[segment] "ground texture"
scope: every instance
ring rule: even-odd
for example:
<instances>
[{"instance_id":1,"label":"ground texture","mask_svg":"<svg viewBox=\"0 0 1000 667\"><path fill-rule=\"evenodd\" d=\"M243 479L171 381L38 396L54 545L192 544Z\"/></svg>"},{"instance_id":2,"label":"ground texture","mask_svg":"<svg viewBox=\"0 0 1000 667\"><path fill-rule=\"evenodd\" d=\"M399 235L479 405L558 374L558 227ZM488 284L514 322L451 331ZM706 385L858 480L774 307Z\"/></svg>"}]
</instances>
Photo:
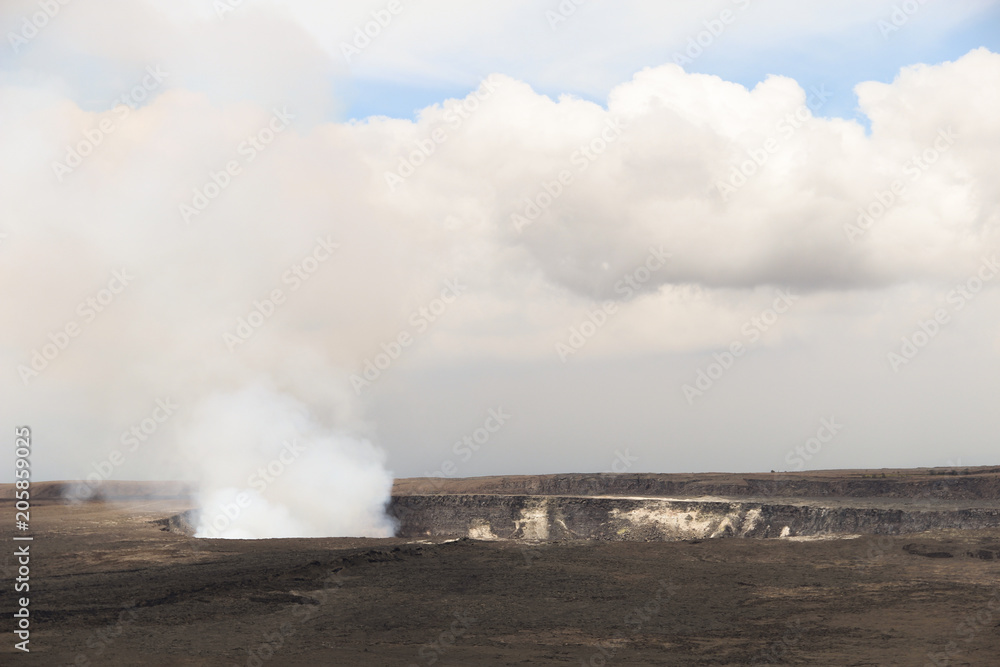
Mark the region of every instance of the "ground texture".
<instances>
[{"instance_id":1,"label":"ground texture","mask_svg":"<svg viewBox=\"0 0 1000 667\"><path fill-rule=\"evenodd\" d=\"M0 664L51 665L545 665L1000 665L1000 530L952 531L828 540L720 539L659 542L556 541L550 542L390 539L199 540L165 529L161 520L187 508L183 501L166 499L69 504L39 499L32 510L31 599L31 654L16 652L12 633L0 648ZM15 560L6 556L2 615L11 619Z\"/></svg>"}]
</instances>

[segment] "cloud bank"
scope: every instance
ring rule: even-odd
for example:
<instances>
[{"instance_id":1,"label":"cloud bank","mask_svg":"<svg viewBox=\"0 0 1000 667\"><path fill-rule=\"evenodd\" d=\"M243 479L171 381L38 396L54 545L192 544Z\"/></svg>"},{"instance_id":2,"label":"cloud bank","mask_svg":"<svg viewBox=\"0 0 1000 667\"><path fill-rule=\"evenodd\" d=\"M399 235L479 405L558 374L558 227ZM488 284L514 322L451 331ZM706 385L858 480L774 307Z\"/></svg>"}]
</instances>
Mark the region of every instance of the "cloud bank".
<instances>
[{"instance_id":1,"label":"cloud bank","mask_svg":"<svg viewBox=\"0 0 1000 667\"><path fill-rule=\"evenodd\" d=\"M288 527L268 534L387 533L381 513L392 475L435 471L466 431L474 432L489 410L505 405L514 417L458 474L606 469L621 447L632 446L643 469L772 468L794 439L837 410L848 427L822 466L937 463L935 444L948 433L962 433L965 459L987 458L990 421L975 410L990 381L963 379L957 398L932 392L911 422L912 389L945 386L960 369L997 367L996 282L985 268L996 252L1000 193L991 172L999 147L1000 55L979 48L953 62L907 67L891 83L861 82L855 92L872 128L822 114L828 92L775 75L752 89L670 63L647 68L611 88L604 103L542 95L516 76L494 71L463 98L442 100L409 120L375 117L353 122L332 122L343 66L292 16L251 5L221 20L141 5L126 9L127 33L69 4L0 74L0 202L8 213L0 225L0 289L11 320L0 341L7 369L0 393L14 421L33 424L48 447L38 447L38 473L48 478L102 477L110 460L111 477L186 477L202 482L204 505L224 507L248 488L253 501L229 536L264 536L253 524ZM296 433L312 445L272 484L255 490L253 474L281 456ZM890 361L941 307L951 319L900 366ZM686 393L736 342L747 348L693 402ZM779 289L795 296L791 309L772 313ZM155 409L165 399L179 406L168 419ZM321 498L340 514L307 511ZM949 297L957 288L968 290L961 309ZM7 29L23 14L4 13ZM969 409L959 428L951 417Z\"/></svg>"}]
</instances>

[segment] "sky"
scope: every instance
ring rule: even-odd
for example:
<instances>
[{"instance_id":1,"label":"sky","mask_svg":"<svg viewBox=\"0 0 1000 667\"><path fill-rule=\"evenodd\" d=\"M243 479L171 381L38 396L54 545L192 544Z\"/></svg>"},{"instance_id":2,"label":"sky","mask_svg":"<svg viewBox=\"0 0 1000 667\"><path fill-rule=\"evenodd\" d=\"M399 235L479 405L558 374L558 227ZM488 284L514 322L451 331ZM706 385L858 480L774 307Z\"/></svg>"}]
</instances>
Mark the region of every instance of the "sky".
<instances>
[{"instance_id":1,"label":"sky","mask_svg":"<svg viewBox=\"0 0 1000 667\"><path fill-rule=\"evenodd\" d=\"M342 530L373 523L393 477L600 472L766 471L996 464L1000 365L1000 196L994 162L1000 148L1000 3L988 0L814 3L744 0L695 3L514 0L507 3L158 0L48 3L15 0L0 7L0 277L3 428L32 427L34 479L190 479L221 504L259 483L261 521L296 523L295 505L316 492L364 500ZM290 533L330 530L298 525Z\"/></svg>"}]
</instances>

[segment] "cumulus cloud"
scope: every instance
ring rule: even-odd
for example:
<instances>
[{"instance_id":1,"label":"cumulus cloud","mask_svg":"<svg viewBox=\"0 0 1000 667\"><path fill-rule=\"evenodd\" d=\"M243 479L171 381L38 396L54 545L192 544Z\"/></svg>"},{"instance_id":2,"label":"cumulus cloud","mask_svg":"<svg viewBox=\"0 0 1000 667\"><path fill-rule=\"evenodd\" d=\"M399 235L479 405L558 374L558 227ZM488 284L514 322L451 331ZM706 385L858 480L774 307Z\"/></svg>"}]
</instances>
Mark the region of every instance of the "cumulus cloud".
<instances>
[{"instance_id":1,"label":"cumulus cloud","mask_svg":"<svg viewBox=\"0 0 1000 667\"><path fill-rule=\"evenodd\" d=\"M980 49L953 63L907 68L893 84L859 84L860 107L874 122L870 135L857 123L813 115L824 100L824 91L806 91L788 78L773 77L750 90L709 75L688 74L675 64L647 69L611 92L606 108L571 97L553 101L508 77L461 128L461 138L445 144L400 189L411 211L446 200L455 192L481 192L481 215L493 221L499 241L524 251L552 281L591 297L613 296L612 284L638 263L651 245L663 245L673 253L673 261L649 285L695 283L715 287L748 287L775 282L807 289L879 286L916 279L942 279L958 266L970 266L996 243L997 202L990 179L991 151L998 141L996 123L989 118L993 92L969 96L973 81L987 92L1000 89L1000 56ZM394 152L415 163L414 150L439 127L447 128L448 104L424 110L411 127L371 120L365 130L400 143ZM389 163L392 170L405 173L405 165Z\"/></svg>"}]
</instances>

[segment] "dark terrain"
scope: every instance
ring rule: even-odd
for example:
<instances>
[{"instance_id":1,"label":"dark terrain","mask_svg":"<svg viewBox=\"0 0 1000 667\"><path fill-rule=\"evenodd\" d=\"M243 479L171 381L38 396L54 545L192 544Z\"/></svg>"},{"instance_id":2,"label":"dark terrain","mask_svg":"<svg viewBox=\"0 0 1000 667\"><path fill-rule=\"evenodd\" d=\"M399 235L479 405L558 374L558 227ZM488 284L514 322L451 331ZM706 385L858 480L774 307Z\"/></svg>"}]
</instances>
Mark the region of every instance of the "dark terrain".
<instances>
[{"instance_id":1,"label":"dark terrain","mask_svg":"<svg viewBox=\"0 0 1000 667\"><path fill-rule=\"evenodd\" d=\"M31 584L31 654L14 651L12 633L0 649L1 664L78 665L736 665L755 664L848 665L1000 665L1000 521L987 526L999 507L1000 469L967 470L843 471L778 475L572 475L444 480L399 480L394 491L393 509L415 503L424 509L410 516L432 522L451 496L451 518L526 502L506 497L563 496L592 513L606 500L579 498L596 495L694 499L708 495L752 503L765 514L770 506L820 508L824 513L879 508L882 523L855 523L861 534L822 534L834 524L817 524L816 534L772 539L725 537L652 542L646 533L613 531L603 539L575 539L572 532L550 540L529 540L511 524L507 540L471 540L427 524L430 537L289 539L248 541L196 539L183 534L182 512L189 508L184 487L137 483L106 486L104 500L73 505L60 501L61 484L33 484ZM14 604L10 582L17 564L7 555L2 613L10 620ZM950 524L955 514L974 510L985 525L960 531ZM1 486L0 501L13 517L10 485ZM905 516L925 522L919 532L906 532ZM496 514L496 532L508 525L506 515Z\"/></svg>"}]
</instances>

